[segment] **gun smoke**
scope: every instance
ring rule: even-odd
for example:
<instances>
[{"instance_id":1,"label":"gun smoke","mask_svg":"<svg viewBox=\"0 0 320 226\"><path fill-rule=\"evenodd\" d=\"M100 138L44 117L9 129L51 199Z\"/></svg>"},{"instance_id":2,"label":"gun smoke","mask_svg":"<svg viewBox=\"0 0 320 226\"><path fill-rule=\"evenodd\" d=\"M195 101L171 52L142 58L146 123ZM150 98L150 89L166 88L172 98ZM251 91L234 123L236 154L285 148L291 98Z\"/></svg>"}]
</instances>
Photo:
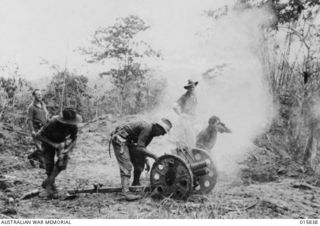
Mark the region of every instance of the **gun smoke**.
<instances>
[{"instance_id":1,"label":"gun smoke","mask_svg":"<svg viewBox=\"0 0 320 226\"><path fill-rule=\"evenodd\" d=\"M188 21L187 27L195 29L178 30L170 35L182 41L167 48L169 53L174 53L168 57L164 56L163 69L160 74L166 78L168 84L162 104L157 114L152 111L152 117L164 115L168 117L177 125L182 123L172 110L172 105L185 91L183 87L188 79L198 80L199 84L196 88L198 99L197 117L194 126L193 134L196 134L207 125L209 117L216 115L231 129L233 133L219 134L216 144L212 151L212 156L216 162L217 170L232 174L237 172L238 166L237 162L245 158L246 154L254 148L253 141L256 137L268 128L274 113L271 95L269 91L268 84L265 79L262 64L258 56L261 33L260 27L270 19L271 15L267 10L254 10L241 13L233 12L217 21L199 14ZM166 148L162 148L162 152L170 152Z\"/></svg>"}]
</instances>

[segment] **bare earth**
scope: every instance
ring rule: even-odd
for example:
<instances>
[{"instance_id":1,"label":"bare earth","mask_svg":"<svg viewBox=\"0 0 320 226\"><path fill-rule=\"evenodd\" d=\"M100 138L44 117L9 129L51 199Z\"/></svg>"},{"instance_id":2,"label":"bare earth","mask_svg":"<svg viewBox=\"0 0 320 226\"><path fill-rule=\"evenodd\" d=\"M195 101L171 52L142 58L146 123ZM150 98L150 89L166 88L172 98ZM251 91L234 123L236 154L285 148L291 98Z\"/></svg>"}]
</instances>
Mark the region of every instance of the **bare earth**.
<instances>
[{"instance_id":1,"label":"bare earth","mask_svg":"<svg viewBox=\"0 0 320 226\"><path fill-rule=\"evenodd\" d=\"M21 195L34 189L40 189L40 184L45 177L44 170L33 168L26 161L22 167L8 171L5 176L11 176L20 182L14 185L6 196L13 196L14 200L10 202L4 198L5 194L0 192L4 206L2 210L3 217L22 218L101 218L105 219L116 218L234 218L248 219L253 218L320 218L320 188L306 183L303 178L283 178L273 182L245 185L238 179L233 179L225 177L220 177L215 188L210 194L202 196L193 195L186 201L176 201L171 199L153 200L147 193L143 199L133 202L127 202L123 200L121 194L114 193L104 194L81 194L73 200L48 200L41 194L33 198L18 201ZM101 124L94 128L88 126L80 133L77 147L72 154L67 170L61 173L57 180L57 184L63 195L66 189L74 189L84 187L91 187L95 183L101 183L105 186L120 186L119 170L114 155L110 159L107 142L109 131L104 131L105 125ZM149 183L144 174L143 179L144 184ZM13 209L17 212L12 213L3 211Z\"/></svg>"}]
</instances>

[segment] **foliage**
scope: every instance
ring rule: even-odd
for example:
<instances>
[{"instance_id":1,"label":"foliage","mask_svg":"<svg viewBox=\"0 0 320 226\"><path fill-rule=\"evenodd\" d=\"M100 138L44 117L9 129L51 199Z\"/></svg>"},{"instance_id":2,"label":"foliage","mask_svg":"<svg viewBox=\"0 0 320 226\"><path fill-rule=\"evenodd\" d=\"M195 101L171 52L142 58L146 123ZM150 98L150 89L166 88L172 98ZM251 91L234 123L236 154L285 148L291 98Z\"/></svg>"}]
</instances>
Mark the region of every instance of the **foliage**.
<instances>
[{"instance_id":1,"label":"foliage","mask_svg":"<svg viewBox=\"0 0 320 226\"><path fill-rule=\"evenodd\" d=\"M81 49L86 53L91 55L93 61L102 61L106 59L116 59L121 63L128 64L127 61L132 62L138 58L153 56L157 54L148 44L143 41L137 41L135 38L140 32L145 31L149 28L141 18L132 15L124 18L118 18L115 24L106 28L101 28L96 31L91 42L93 45L88 49Z\"/></svg>"},{"instance_id":2,"label":"foliage","mask_svg":"<svg viewBox=\"0 0 320 226\"><path fill-rule=\"evenodd\" d=\"M4 76L0 76L0 120L4 122L17 124L23 126L24 124L24 120L26 113L26 103L30 102L31 98L31 95L29 95L31 88L30 84L24 79L20 76L19 67L16 65L5 65L0 68L1 72Z\"/></svg>"},{"instance_id":3,"label":"foliage","mask_svg":"<svg viewBox=\"0 0 320 226\"><path fill-rule=\"evenodd\" d=\"M150 76L142 80L136 80L128 83L123 93L127 93L125 96L125 100L122 106L123 109L119 109L120 106L119 103L122 99L120 91L114 87L110 89L104 90L101 95L94 97L94 104L96 111L97 116L105 114L118 114L121 112L124 114L133 114L140 113L147 110L151 109L158 104L157 100L159 100L163 89L166 85L166 81L163 79L156 79Z\"/></svg>"},{"instance_id":4,"label":"foliage","mask_svg":"<svg viewBox=\"0 0 320 226\"><path fill-rule=\"evenodd\" d=\"M315 149L312 150L307 144L316 137L313 137L315 126L311 125L316 121L314 111L314 106L318 104L319 95L320 81L316 73L320 68L319 54L320 48L319 41L319 26L316 25L314 20L318 13L320 3L306 0L305 1L291 0L284 3L281 1L267 1L276 15L277 19L271 28L263 30L261 58L265 68L266 75L270 82L272 92L275 100L279 105L279 117L274 122L285 131L281 136L286 143L286 149L292 159L308 167L312 161L310 151L314 157L320 153ZM280 38L281 36L286 38Z\"/></svg>"},{"instance_id":5,"label":"foliage","mask_svg":"<svg viewBox=\"0 0 320 226\"><path fill-rule=\"evenodd\" d=\"M275 22L275 29L280 25L299 21L302 15L306 19L311 19L315 14L314 10L316 6L320 4L319 2L312 0L289 0L285 1L279 0L240 0L237 4L242 6L242 8L262 7L269 6L277 19Z\"/></svg>"},{"instance_id":6,"label":"foliage","mask_svg":"<svg viewBox=\"0 0 320 226\"><path fill-rule=\"evenodd\" d=\"M137 39L138 35L149 28L141 18L132 15L124 18L118 18L116 22L113 26L98 29L94 34L91 43L91 47L87 48L81 48L81 51L91 57L88 62L95 63L105 63L108 59L109 64L111 64L110 69L100 74L100 76L107 76L114 87L106 93L109 97L101 97L109 100L110 107L114 113L121 114L131 114L136 113L151 106L145 101L152 96L148 95L149 92L149 87L147 87L148 81L152 80L151 69L142 64L146 58L157 57L161 56L145 42ZM153 102L157 102L155 98Z\"/></svg>"},{"instance_id":7,"label":"foliage","mask_svg":"<svg viewBox=\"0 0 320 226\"><path fill-rule=\"evenodd\" d=\"M53 114L58 114L61 109L66 106L73 107L77 110L77 112L81 114L84 119L90 118L90 104L87 104L90 97L88 89L88 78L83 75L77 75L73 73L66 70L64 71L58 71L53 77L50 83L44 96L44 100L47 102L49 111Z\"/></svg>"},{"instance_id":8,"label":"foliage","mask_svg":"<svg viewBox=\"0 0 320 226\"><path fill-rule=\"evenodd\" d=\"M319 27L314 23L314 19L319 9L319 4L311 3L308 1L303 1L304 4L301 6L302 1L294 1L289 1L285 7L286 11L281 10L282 13L276 25L277 31L273 37L266 35L268 43L269 49L265 48L264 61L268 63L271 86L275 99L280 105L280 118L279 123L286 128L286 133L283 138L288 141L288 151L294 160L302 164L309 166L311 161L310 156L311 151L315 157L318 151L316 149L310 150L307 144L314 139L313 134L315 129L313 125L317 117L314 113L313 108L318 104L320 83L319 79L316 73L320 69L319 52L320 48L319 43ZM283 42L279 42L279 35L285 35ZM273 45L270 45L270 40L272 40Z\"/></svg>"}]
</instances>

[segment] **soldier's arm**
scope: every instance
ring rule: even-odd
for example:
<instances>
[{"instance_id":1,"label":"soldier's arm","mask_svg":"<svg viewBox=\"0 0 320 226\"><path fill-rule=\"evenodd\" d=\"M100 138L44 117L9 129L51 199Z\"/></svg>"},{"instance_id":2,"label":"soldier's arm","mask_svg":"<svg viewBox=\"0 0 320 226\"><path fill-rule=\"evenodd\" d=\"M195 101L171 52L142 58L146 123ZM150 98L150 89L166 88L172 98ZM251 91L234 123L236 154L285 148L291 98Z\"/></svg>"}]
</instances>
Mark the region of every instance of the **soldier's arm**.
<instances>
[{"instance_id":1,"label":"soldier's arm","mask_svg":"<svg viewBox=\"0 0 320 226\"><path fill-rule=\"evenodd\" d=\"M176 102L173 107L173 109L179 116L181 113L180 105Z\"/></svg>"},{"instance_id":2,"label":"soldier's arm","mask_svg":"<svg viewBox=\"0 0 320 226\"><path fill-rule=\"evenodd\" d=\"M186 101L186 97L187 98L185 94L183 94L175 103L173 107L173 110L179 115L181 115L182 111L182 106L184 106Z\"/></svg>"},{"instance_id":3,"label":"soldier's arm","mask_svg":"<svg viewBox=\"0 0 320 226\"><path fill-rule=\"evenodd\" d=\"M72 142L77 140L78 131L78 127L74 125L73 125L70 132L70 138L72 141Z\"/></svg>"},{"instance_id":4,"label":"soldier's arm","mask_svg":"<svg viewBox=\"0 0 320 226\"><path fill-rule=\"evenodd\" d=\"M78 127L74 126L76 127L73 127L70 137L71 141L70 143L66 145L65 150L66 148L65 152L69 152L70 151L75 147L77 139Z\"/></svg>"},{"instance_id":5,"label":"soldier's arm","mask_svg":"<svg viewBox=\"0 0 320 226\"><path fill-rule=\"evenodd\" d=\"M29 106L27 113L27 124L29 129L32 134L35 134L35 129L34 129L32 120L33 118L33 106Z\"/></svg>"},{"instance_id":6,"label":"soldier's arm","mask_svg":"<svg viewBox=\"0 0 320 226\"><path fill-rule=\"evenodd\" d=\"M145 148L143 148L139 150L146 155L146 156L154 159L155 161L158 157L157 156L149 151Z\"/></svg>"},{"instance_id":7,"label":"soldier's arm","mask_svg":"<svg viewBox=\"0 0 320 226\"><path fill-rule=\"evenodd\" d=\"M221 125L224 130L222 131L226 133L230 133L233 131L227 127L224 123L220 122Z\"/></svg>"},{"instance_id":8,"label":"soldier's arm","mask_svg":"<svg viewBox=\"0 0 320 226\"><path fill-rule=\"evenodd\" d=\"M146 159L145 162L145 171L149 172L151 167L148 159Z\"/></svg>"},{"instance_id":9,"label":"soldier's arm","mask_svg":"<svg viewBox=\"0 0 320 226\"><path fill-rule=\"evenodd\" d=\"M64 148L64 144L62 143L58 143L50 141L50 140L43 136L38 132L34 137L34 138L38 140L46 143L50 145L55 148L59 149L63 149Z\"/></svg>"},{"instance_id":10,"label":"soldier's arm","mask_svg":"<svg viewBox=\"0 0 320 226\"><path fill-rule=\"evenodd\" d=\"M72 140L74 141L70 141L72 142L70 143L64 147L64 149L63 153L67 153L72 151L76 144L76 140Z\"/></svg>"},{"instance_id":11,"label":"soldier's arm","mask_svg":"<svg viewBox=\"0 0 320 226\"><path fill-rule=\"evenodd\" d=\"M55 148L59 149L63 149L64 147L64 143L57 143L52 141L47 138L46 138L45 134L48 130L48 127L50 127L50 123L49 123L44 126L35 134L33 136L34 139L44 142L50 145Z\"/></svg>"},{"instance_id":12,"label":"soldier's arm","mask_svg":"<svg viewBox=\"0 0 320 226\"><path fill-rule=\"evenodd\" d=\"M42 101L43 106L46 116L46 120L49 121L49 113L47 109L46 104L43 102Z\"/></svg>"},{"instance_id":13,"label":"soldier's arm","mask_svg":"<svg viewBox=\"0 0 320 226\"><path fill-rule=\"evenodd\" d=\"M138 138L137 146L137 150L142 152L143 153L148 157L155 159L157 159L157 156L146 149L146 142L151 131L151 126L150 128L146 128L141 131Z\"/></svg>"}]
</instances>

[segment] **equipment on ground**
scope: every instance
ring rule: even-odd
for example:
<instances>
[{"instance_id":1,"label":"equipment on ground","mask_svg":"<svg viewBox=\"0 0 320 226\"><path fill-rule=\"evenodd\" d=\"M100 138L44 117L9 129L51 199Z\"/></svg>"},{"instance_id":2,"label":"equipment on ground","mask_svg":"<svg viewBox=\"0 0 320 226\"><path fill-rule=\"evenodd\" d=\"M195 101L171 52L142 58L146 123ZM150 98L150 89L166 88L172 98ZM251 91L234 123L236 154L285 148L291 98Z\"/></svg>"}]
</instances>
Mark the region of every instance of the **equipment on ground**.
<instances>
[{"instance_id":1,"label":"equipment on ground","mask_svg":"<svg viewBox=\"0 0 320 226\"><path fill-rule=\"evenodd\" d=\"M186 199L193 193L202 194L209 193L215 186L217 179L217 171L209 154L204 150L196 148L183 147L179 147L174 150L174 154L164 154L155 161L150 172L150 186L133 186L128 189L134 192L151 192L152 197L159 198L169 197L175 199ZM122 192L122 187L104 187L100 185L94 185L94 188L88 189L69 190L69 194L86 193L101 193Z\"/></svg>"}]
</instances>

